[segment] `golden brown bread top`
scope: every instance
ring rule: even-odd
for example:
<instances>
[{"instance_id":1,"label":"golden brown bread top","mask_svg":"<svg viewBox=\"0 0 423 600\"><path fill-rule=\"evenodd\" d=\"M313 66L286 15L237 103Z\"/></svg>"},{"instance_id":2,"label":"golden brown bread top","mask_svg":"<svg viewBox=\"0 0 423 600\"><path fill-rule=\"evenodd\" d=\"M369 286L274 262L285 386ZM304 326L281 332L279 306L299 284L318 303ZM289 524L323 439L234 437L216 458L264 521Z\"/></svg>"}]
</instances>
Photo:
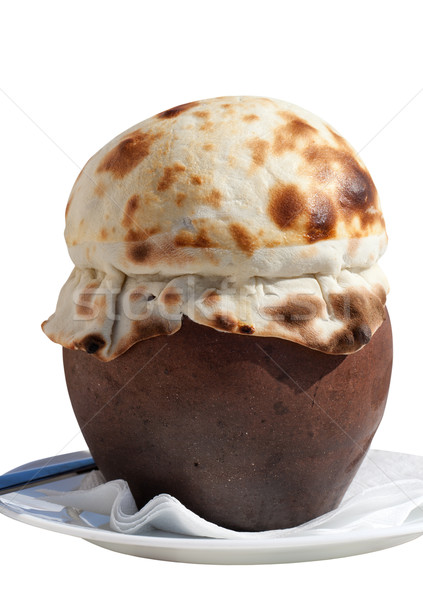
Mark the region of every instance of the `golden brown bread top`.
<instances>
[{"instance_id":1,"label":"golden brown bread top","mask_svg":"<svg viewBox=\"0 0 423 600\"><path fill-rule=\"evenodd\" d=\"M48 336L68 347L85 349L90 346L102 360L110 360L141 339L178 330L183 313L198 322L227 332L282 337L330 353L355 351L368 341L381 322L388 284L376 263L385 248L387 239L377 191L367 169L349 144L330 125L303 109L279 100L256 97L223 97L188 103L162 112L119 135L88 161L73 187L66 210L66 240L76 268L63 289L55 314L42 326ZM122 317L136 289L142 289L141 297L154 296L149 316L142 319ZM354 297L354 318L340 315L339 297ZM304 318L304 294L312 297ZM88 346L83 340L95 339L104 341ZM132 316L145 312L139 305ZM187 284L187 277L194 277L194 284ZM124 291L129 293L125 306Z\"/></svg>"},{"instance_id":2,"label":"golden brown bread top","mask_svg":"<svg viewBox=\"0 0 423 600\"><path fill-rule=\"evenodd\" d=\"M129 263L161 263L160 247L171 244L176 258L181 247L199 249L205 262L219 249L238 252L247 257L259 249L313 243L320 240L354 238L384 233L384 223L375 186L366 168L349 144L328 125L310 113L281 101L251 97L228 97L194 102L165 111L135 126L108 144L88 162L75 184L68 202L66 236L68 246L96 242L129 242L127 257ZM160 236L156 244L146 241Z\"/></svg>"}]
</instances>

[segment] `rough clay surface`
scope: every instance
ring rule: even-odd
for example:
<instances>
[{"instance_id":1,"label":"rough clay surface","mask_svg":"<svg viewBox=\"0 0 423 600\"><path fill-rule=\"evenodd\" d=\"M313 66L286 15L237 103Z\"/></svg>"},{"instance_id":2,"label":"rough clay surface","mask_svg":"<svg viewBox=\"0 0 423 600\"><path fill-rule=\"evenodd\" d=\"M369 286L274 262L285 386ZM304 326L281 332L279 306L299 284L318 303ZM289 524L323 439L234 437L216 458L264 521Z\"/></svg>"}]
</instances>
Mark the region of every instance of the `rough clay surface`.
<instances>
[{"instance_id":1,"label":"rough clay surface","mask_svg":"<svg viewBox=\"0 0 423 600\"><path fill-rule=\"evenodd\" d=\"M392 339L388 317L362 351L345 356L333 356L281 339L227 335L184 318L181 330L173 336L152 338L137 344L112 362L102 362L85 353L64 349L64 360L68 389L79 424L95 460L107 479L127 479L140 509L155 494L169 492L201 516L226 527L248 531L292 527L335 508L355 475L382 417L387 396L392 364Z\"/></svg>"}]
</instances>

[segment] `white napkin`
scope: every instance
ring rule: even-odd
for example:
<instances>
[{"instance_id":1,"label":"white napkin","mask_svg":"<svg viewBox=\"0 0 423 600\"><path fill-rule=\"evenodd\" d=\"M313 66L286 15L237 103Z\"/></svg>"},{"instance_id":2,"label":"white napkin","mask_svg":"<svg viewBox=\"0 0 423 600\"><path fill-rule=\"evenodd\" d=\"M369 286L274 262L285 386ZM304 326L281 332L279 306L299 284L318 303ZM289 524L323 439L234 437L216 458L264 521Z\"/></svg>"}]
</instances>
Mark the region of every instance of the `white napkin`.
<instances>
[{"instance_id":1,"label":"white napkin","mask_svg":"<svg viewBox=\"0 0 423 600\"><path fill-rule=\"evenodd\" d=\"M258 532L237 532L209 522L195 514L171 495L161 494L153 498L139 512L126 481L120 479L105 483L100 471L92 471L84 479L78 490L64 493L49 491L49 496L42 499L60 505L110 516L110 528L119 533L146 535L159 531L187 536L227 539L268 538L290 537L332 532L337 534L353 530L389 528L410 523L423 524L423 457L371 449L367 455L341 503L338 508L306 523L293 528Z\"/></svg>"}]
</instances>

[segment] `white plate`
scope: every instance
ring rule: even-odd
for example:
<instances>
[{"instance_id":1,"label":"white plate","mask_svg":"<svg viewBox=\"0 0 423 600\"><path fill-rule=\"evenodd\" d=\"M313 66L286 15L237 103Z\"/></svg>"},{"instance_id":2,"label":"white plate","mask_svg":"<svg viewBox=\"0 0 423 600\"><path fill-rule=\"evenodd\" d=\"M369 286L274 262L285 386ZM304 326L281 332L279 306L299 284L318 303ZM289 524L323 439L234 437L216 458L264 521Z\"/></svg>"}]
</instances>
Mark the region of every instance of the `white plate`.
<instances>
[{"instance_id":1,"label":"white plate","mask_svg":"<svg viewBox=\"0 0 423 600\"><path fill-rule=\"evenodd\" d=\"M155 535L130 535L114 532L108 528L108 518L100 514L66 508L54 510L42 499L48 490L69 491L78 487L83 475L72 475L56 481L50 481L19 491L0 495L0 512L19 521L46 529L82 538L92 543L114 551L135 556L163 560L207 564L255 564L286 563L330 559L371 552L402 544L418 537L423 533L423 522L409 523L400 527L376 530L372 529L356 531L341 534L329 533L310 534L293 538L237 540L223 540L188 537L159 533Z\"/></svg>"}]
</instances>

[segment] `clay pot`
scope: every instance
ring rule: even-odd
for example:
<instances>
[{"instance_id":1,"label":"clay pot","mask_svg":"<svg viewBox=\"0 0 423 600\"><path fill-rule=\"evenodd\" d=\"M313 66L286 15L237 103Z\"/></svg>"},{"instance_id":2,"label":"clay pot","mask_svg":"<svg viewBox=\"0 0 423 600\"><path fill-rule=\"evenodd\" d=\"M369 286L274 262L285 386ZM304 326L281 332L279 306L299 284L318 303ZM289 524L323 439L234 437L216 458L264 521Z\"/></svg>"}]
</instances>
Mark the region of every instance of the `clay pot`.
<instances>
[{"instance_id":1,"label":"clay pot","mask_svg":"<svg viewBox=\"0 0 423 600\"><path fill-rule=\"evenodd\" d=\"M170 493L199 515L222 526L238 530L254 531L295 526L336 508L353 478L370 444L382 417L388 392L392 363L392 334L388 316L366 347L353 354L340 356L329 355L280 339L222 333L184 318L180 331L170 336L160 336L140 342L112 362L104 363L83 352L64 349L64 364L69 393L76 416L91 453L107 480L127 479L139 508L158 493Z\"/></svg>"}]
</instances>

